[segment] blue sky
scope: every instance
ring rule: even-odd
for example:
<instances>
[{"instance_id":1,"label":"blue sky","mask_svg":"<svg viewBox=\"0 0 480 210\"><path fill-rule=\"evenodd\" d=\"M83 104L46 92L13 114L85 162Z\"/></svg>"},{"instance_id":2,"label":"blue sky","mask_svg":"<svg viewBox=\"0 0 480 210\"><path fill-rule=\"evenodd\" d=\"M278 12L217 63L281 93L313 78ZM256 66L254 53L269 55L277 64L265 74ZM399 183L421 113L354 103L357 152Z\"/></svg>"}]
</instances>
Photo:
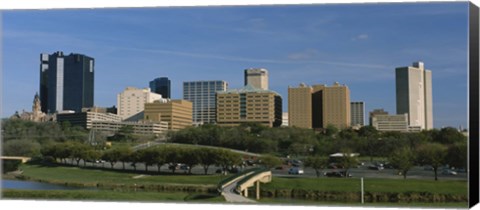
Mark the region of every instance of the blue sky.
<instances>
[{"instance_id":1,"label":"blue sky","mask_svg":"<svg viewBox=\"0 0 480 210\"><path fill-rule=\"evenodd\" d=\"M295 6L184 7L166 8L26 10L2 12L3 67L2 90L2 117L8 117L18 110L30 110L34 94L39 90L39 54L59 51L81 53L95 58L95 106L116 106L116 95L129 86L148 87L148 82L157 77L169 77L172 82L172 98L182 98L182 82L198 80L226 80L231 88L240 88L243 84L243 69L251 67L260 67L268 69L270 76L270 89L282 94L285 111L287 108L287 86L296 86L300 83L330 85L337 81L350 87L352 101L365 101L367 113L376 108L383 108L391 113L395 113L395 67L407 66L418 60L422 60L433 75L433 107L435 127L467 125L467 72L468 2L451 3L404 3L350 4L344 5L326 4Z\"/></svg>"}]
</instances>

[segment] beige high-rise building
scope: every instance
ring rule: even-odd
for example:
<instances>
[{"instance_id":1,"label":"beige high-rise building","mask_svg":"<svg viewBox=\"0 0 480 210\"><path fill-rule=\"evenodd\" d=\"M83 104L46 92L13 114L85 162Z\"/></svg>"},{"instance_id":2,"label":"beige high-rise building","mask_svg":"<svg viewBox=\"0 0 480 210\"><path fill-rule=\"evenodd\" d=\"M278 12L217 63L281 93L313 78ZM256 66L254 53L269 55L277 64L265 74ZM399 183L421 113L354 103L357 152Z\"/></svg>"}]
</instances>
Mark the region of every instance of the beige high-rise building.
<instances>
[{"instance_id":1,"label":"beige high-rise building","mask_svg":"<svg viewBox=\"0 0 480 210\"><path fill-rule=\"evenodd\" d=\"M193 121L192 118L192 102L185 100L158 100L151 103L146 103L144 113L144 120L148 122L168 122L168 129L173 130L179 130L188 127L192 126Z\"/></svg>"},{"instance_id":2,"label":"beige high-rise building","mask_svg":"<svg viewBox=\"0 0 480 210\"><path fill-rule=\"evenodd\" d=\"M152 93L149 88L140 89L133 87L127 87L124 91L117 95L117 105L118 109L117 113L123 120L130 121L137 121L143 119L142 112L144 109L144 103L150 103L156 100L162 100L161 94Z\"/></svg>"},{"instance_id":3,"label":"beige high-rise building","mask_svg":"<svg viewBox=\"0 0 480 210\"><path fill-rule=\"evenodd\" d=\"M243 123L254 122L262 124L269 127L279 127L282 123L282 99L280 95L273 91L265 90L253 87L252 85L248 85L241 89L233 89L225 91L221 91L217 92L217 124L221 126L237 126Z\"/></svg>"},{"instance_id":4,"label":"beige high-rise building","mask_svg":"<svg viewBox=\"0 0 480 210\"><path fill-rule=\"evenodd\" d=\"M244 76L244 84L247 85L251 85L256 88L258 88L264 90L268 90L269 87L268 72L266 69L262 68L248 68L250 69L245 69Z\"/></svg>"},{"instance_id":5,"label":"beige high-rise building","mask_svg":"<svg viewBox=\"0 0 480 210\"><path fill-rule=\"evenodd\" d=\"M325 129L328 125L332 125L340 129L350 127L351 123L350 104L350 91L346 85L340 85L337 81L333 86L329 87L324 87L323 91L323 97L322 101L323 105L323 126Z\"/></svg>"},{"instance_id":6,"label":"beige high-rise building","mask_svg":"<svg viewBox=\"0 0 480 210\"><path fill-rule=\"evenodd\" d=\"M336 83L332 86L328 86L321 84L312 86L312 87L302 84L298 87L294 88L289 87L289 111L289 126L294 126L306 128L325 128L329 125L332 125L340 129L350 127L351 121L350 108L350 92L347 86Z\"/></svg>"},{"instance_id":7,"label":"beige high-rise building","mask_svg":"<svg viewBox=\"0 0 480 210\"><path fill-rule=\"evenodd\" d=\"M306 85L302 83L297 87L288 87L288 125L303 128L312 128L312 91L313 91L312 87Z\"/></svg>"},{"instance_id":8,"label":"beige high-rise building","mask_svg":"<svg viewBox=\"0 0 480 210\"><path fill-rule=\"evenodd\" d=\"M432 74L430 70L425 69L423 62L414 62L412 66L402 67L396 68L396 96L397 114L408 114L408 123L410 127L419 127L422 129L433 129L432 93Z\"/></svg>"}]
</instances>

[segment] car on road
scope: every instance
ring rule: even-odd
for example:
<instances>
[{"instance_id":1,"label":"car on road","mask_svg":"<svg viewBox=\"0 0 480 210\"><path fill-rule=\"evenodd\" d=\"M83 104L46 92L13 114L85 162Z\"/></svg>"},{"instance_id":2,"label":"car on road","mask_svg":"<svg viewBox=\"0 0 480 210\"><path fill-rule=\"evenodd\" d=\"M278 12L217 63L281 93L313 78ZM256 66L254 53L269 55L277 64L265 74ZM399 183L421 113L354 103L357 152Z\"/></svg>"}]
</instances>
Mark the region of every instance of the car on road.
<instances>
[{"instance_id":1,"label":"car on road","mask_svg":"<svg viewBox=\"0 0 480 210\"><path fill-rule=\"evenodd\" d=\"M444 169L443 171L442 169L442 174L447 175L457 175L457 172L454 171L449 169Z\"/></svg>"},{"instance_id":2,"label":"car on road","mask_svg":"<svg viewBox=\"0 0 480 210\"><path fill-rule=\"evenodd\" d=\"M346 173L348 177L352 177L352 176L349 172L348 175L345 171L333 171L329 172L325 172L324 175L324 176L331 177L345 177L346 175Z\"/></svg>"},{"instance_id":3,"label":"car on road","mask_svg":"<svg viewBox=\"0 0 480 210\"><path fill-rule=\"evenodd\" d=\"M184 164L182 164L181 166L180 164L180 169L183 170L189 170L190 168L190 167Z\"/></svg>"},{"instance_id":4,"label":"car on road","mask_svg":"<svg viewBox=\"0 0 480 210\"><path fill-rule=\"evenodd\" d=\"M374 170L378 170L379 171L384 169L384 167L379 165L371 165L367 167L369 168L368 169Z\"/></svg>"},{"instance_id":5,"label":"car on road","mask_svg":"<svg viewBox=\"0 0 480 210\"><path fill-rule=\"evenodd\" d=\"M288 172L288 174L298 174L296 175L304 174L304 170L300 168L296 167L292 168L290 168Z\"/></svg>"}]
</instances>

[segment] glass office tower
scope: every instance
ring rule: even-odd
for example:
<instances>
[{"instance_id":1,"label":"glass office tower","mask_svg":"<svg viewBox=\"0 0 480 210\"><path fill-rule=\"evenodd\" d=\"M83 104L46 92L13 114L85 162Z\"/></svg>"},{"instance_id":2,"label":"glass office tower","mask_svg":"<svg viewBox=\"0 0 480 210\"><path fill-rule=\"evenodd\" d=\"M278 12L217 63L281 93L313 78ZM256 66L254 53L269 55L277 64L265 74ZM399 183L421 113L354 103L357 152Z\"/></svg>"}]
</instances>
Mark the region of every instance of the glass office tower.
<instances>
[{"instance_id":1,"label":"glass office tower","mask_svg":"<svg viewBox=\"0 0 480 210\"><path fill-rule=\"evenodd\" d=\"M40 67L40 96L42 112L49 113L54 113L59 111L70 110L77 112L81 112L82 107L92 107L94 104L94 59L85 55L72 53L66 56L60 51L59 51L52 54L42 53L40 57L41 62Z\"/></svg>"},{"instance_id":2,"label":"glass office tower","mask_svg":"<svg viewBox=\"0 0 480 210\"><path fill-rule=\"evenodd\" d=\"M193 106L193 123L199 125L209 123L216 123L216 91L226 91L228 86L227 82L223 81L191 81L189 82L183 82L183 99L187 100L192 102Z\"/></svg>"},{"instance_id":3,"label":"glass office tower","mask_svg":"<svg viewBox=\"0 0 480 210\"><path fill-rule=\"evenodd\" d=\"M149 82L149 86L152 92L163 95L162 96L162 98L171 98L171 81L167 78L169 77L159 77L161 78L157 78Z\"/></svg>"}]
</instances>

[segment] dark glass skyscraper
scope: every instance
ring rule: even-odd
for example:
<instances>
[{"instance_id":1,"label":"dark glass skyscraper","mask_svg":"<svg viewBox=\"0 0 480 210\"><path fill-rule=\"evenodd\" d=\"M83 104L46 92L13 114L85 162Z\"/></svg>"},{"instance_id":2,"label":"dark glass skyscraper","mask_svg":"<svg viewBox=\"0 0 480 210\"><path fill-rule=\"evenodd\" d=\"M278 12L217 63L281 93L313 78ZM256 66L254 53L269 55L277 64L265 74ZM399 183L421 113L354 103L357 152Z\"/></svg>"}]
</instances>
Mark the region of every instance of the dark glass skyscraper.
<instances>
[{"instance_id":1,"label":"dark glass skyscraper","mask_svg":"<svg viewBox=\"0 0 480 210\"><path fill-rule=\"evenodd\" d=\"M40 96L42 112L51 113L66 110L72 110L76 112L81 112L82 107L92 107L94 104L94 59L85 55L72 53L67 56L64 55L63 52L59 51L52 54L42 53L40 57L41 62L40 67Z\"/></svg>"},{"instance_id":2,"label":"dark glass skyscraper","mask_svg":"<svg viewBox=\"0 0 480 210\"><path fill-rule=\"evenodd\" d=\"M152 92L163 95L162 96L162 98L171 98L171 81L166 77L159 77L161 78L157 78L152 81L150 81L149 85Z\"/></svg>"}]
</instances>

